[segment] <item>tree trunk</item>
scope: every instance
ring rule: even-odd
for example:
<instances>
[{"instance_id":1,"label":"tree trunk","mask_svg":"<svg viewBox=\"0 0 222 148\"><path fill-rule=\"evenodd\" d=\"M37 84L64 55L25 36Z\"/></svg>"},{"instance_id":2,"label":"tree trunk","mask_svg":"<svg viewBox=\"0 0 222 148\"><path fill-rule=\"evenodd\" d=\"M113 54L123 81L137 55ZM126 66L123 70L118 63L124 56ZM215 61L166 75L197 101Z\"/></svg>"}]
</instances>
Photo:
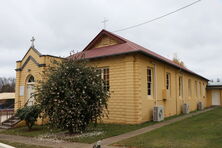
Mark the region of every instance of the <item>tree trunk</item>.
<instances>
[{"instance_id":1,"label":"tree trunk","mask_svg":"<svg viewBox=\"0 0 222 148\"><path fill-rule=\"evenodd\" d=\"M69 134L73 134L73 132L74 132L72 127L68 129L69 133Z\"/></svg>"},{"instance_id":2,"label":"tree trunk","mask_svg":"<svg viewBox=\"0 0 222 148\"><path fill-rule=\"evenodd\" d=\"M32 124L26 121L26 124L29 130L33 129L32 128Z\"/></svg>"}]
</instances>

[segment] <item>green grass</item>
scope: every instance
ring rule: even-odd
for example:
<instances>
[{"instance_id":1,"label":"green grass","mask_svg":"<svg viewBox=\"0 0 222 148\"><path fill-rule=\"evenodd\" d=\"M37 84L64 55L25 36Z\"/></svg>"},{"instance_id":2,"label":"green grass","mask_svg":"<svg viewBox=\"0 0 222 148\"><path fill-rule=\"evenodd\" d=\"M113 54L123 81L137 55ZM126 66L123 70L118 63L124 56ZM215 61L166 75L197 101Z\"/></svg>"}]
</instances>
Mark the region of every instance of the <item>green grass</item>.
<instances>
[{"instance_id":1,"label":"green grass","mask_svg":"<svg viewBox=\"0 0 222 148\"><path fill-rule=\"evenodd\" d=\"M142 124L132 125L111 124L98 124L96 128L92 125L90 125L86 132L87 133L92 133L99 132L102 134L96 135L88 135L77 137L74 135L70 136L66 134L63 134L66 132L59 130L51 130L46 126L35 126L34 125L33 130L30 131L26 128L28 127L23 127L11 129L0 132L1 134L5 134L22 136L33 137L37 137L48 134L53 134L52 137L55 138L55 137L59 140L63 140L73 142L92 143L96 142L96 141L104 139L110 137L115 136L128 132L142 128L156 123L151 121ZM177 115L166 118L165 120L169 120L175 118L179 116L183 116L182 113L181 115Z\"/></svg>"},{"instance_id":2,"label":"green grass","mask_svg":"<svg viewBox=\"0 0 222 148\"><path fill-rule=\"evenodd\" d=\"M52 130L50 129L46 126L33 126L32 130L28 130L28 128L26 127L22 127L11 129L5 130L0 132L2 134L14 135L21 136L31 137L35 137L45 134L52 133L56 133L60 131L61 130Z\"/></svg>"},{"instance_id":3,"label":"green grass","mask_svg":"<svg viewBox=\"0 0 222 148\"><path fill-rule=\"evenodd\" d=\"M134 137L118 142L112 145L121 146L125 146L133 148L189 148L221 148L222 146L222 108L217 108L214 110L210 111L186 119L160 128L156 130Z\"/></svg>"},{"instance_id":4,"label":"green grass","mask_svg":"<svg viewBox=\"0 0 222 148\"><path fill-rule=\"evenodd\" d=\"M92 125L88 130L88 132L92 131L101 132L103 133L101 135L93 136L85 136L77 138L73 137L74 138L69 138L68 141L77 142L88 143L92 143L97 141L103 139L110 137L115 136L128 132L141 128L148 126L152 124L154 124L154 122L146 122L146 123L135 125L128 125L110 124L99 124L95 129Z\"/></svg>"},{"instance_id":5,"label":"green grass","mask_svg":"<svg viewBox=\"0 0 222 148\"><path fill-rule=\"evenodd\" d=\"M74 142L91 143L110 137L116 136L122 134L135 130L149 126L160 122L156 122L150 121L149 122L141 123L143 124L130 125L112 124L98 124L98 126L96 128L92 126L89 127L88 132L92 131L103 132L103 134L96 136L85 136L81 138L74 138L76 137L65 139L68 141ZM179 115L175 115L164 119L166 120L164 121L168 120L181 116L183 116L183 114Z\"/></svg>"},{"instance_id":6,"label":"green grass","mask_svg":"<svg viewBox=\"0 0 222 148\"><path fill-rule=\"evenodd\" d=\"M0 140L0 143L9 144L7 145L13 146L17 148L50 148L48 147L40 146L36 145L32 145L26 144L15 142L11 142L4 140Z\"/></svg>"},{"instance_id":7,"label":"green grass","mask_svg":"<svg viewBox=\"0 0 222 148\"><path fill-rule=\"evenodd\" d=\"M0 133L3 134L13 135L31 137L37 137L42 135L51 134L57 135L57 138L60 140L64 140L72 142L92 143L102 139L118 135L134 130L148 126L153 124L156 122L146 122L146 123L135 125L130 125L110 124L99 124L95 127L92 125L90 125L86 132L87 133L100 132L103 134L97 135L76 137L75 135L70 136L66 134L64 134L64 131L58 130L51 130L46 126L35 126L34 125L33 130L30 131L26 128L28 127L22 127L11 129L5 130L1 132Z\"/></svg>"}]
</instances>

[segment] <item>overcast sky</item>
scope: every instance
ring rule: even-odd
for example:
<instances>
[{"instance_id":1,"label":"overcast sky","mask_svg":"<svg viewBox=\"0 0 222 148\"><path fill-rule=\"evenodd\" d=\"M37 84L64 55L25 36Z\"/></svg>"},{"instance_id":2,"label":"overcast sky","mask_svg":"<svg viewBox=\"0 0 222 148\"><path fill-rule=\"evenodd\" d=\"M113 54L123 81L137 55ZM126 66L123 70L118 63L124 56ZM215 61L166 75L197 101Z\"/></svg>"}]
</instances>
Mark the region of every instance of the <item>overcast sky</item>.
<instances>
[{"instance_id":1,"label":"overcast sky","mask_svg":"<svg viewBox=\"0 0 222 148\"><path fill-rule=\"evenodd\" d=\"M1 0L0 7L0 76L10 77L11 76L15 77L15 64L17 60L21 60L24 55L31 45L30 40L33 35L36 39L35 46L42 54L48 54L65 57L68 56L71 50L80 51L103 29L102 21L105 16L108 20L107 25L107 31L112 31L140 23L159 16L179 8L194 1L195 0L78 0L8 0ZM192 6L177 13L160 20L133 29L117 32L117 34L164 56L171 59L176 52L179 57L183 61L187 67L197 73L210 79L219 77L222 78L222 70L221 66L222 60L222 0L204 0Z\"/></svg>"}]
</instances>

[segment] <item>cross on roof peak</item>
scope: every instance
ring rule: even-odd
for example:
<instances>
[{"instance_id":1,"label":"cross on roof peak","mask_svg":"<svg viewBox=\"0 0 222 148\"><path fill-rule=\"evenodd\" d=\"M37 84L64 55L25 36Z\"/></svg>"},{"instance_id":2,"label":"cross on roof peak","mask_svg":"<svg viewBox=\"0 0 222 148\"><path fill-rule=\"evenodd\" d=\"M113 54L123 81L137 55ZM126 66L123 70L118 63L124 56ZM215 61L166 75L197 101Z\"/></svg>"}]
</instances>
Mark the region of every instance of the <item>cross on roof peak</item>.
<instances>
[{"instance_id":1,"label":"cross on roof peak","mask_svg":"<svg viewBox=\"0 0 222 148\"><path fill-rule=\"evenodd\" d=\"M104 28L102 29L106 29L106 24L108 21L109 20L104 17L104 20L102 22L104 26L103 25Z\"/></svg>"},{"instance_id":2,"label":"cross on roof peak","mask_svg":"<svg viewBox=\"0 0 222 148\"><path fill-rule=\"evenodd\" d=\"M31 43L31 47L35 48L34 47L34 43L35 39L33 35L31 41L30 39Z\"/></svg>"}]
</instances>

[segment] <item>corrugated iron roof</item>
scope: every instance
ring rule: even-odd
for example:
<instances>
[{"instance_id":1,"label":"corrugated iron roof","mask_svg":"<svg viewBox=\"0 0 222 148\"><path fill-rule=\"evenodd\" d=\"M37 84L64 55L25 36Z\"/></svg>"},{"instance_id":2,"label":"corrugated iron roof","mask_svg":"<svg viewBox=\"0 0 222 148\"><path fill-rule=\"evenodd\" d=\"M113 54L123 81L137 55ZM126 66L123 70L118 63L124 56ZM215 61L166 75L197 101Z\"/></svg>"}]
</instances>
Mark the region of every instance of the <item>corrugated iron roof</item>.
<instances>
[{"instance_id":1,"label":"corrugated iron roof","mask_svg":"<svg viewBox=\"0 0 222 148\"><path fill-rule=\"evenodd\" d=\"M105 30L102 30L85 48L82 52L78 53L68 57L69 58L74 58L78 56L79 55L83 54L86 59L90 59L99 58L110 56L119 55L130 53L134 53L137 52L153 58L157 60L161 61L177 68L184 71L202 78L208 81L206 78L190 70L185 67L178 64L177 64L171 60L168 59L156 53L141 46L126 39L122 37ZM102 47L96 48L95 49L93 45L104 35L106 35L118 41L120 43L119 44Z\"/></svg>"},{"instance_id":2,"label":"corrugated iron roof","mask_svg":"<svg viewBox=\"0 0 222 148\"><path fill-rule=\"evenodd\" d=\"M208 86L222 86L222 81L209 81L208 84Z\"/></svg>"}]
</instances>

